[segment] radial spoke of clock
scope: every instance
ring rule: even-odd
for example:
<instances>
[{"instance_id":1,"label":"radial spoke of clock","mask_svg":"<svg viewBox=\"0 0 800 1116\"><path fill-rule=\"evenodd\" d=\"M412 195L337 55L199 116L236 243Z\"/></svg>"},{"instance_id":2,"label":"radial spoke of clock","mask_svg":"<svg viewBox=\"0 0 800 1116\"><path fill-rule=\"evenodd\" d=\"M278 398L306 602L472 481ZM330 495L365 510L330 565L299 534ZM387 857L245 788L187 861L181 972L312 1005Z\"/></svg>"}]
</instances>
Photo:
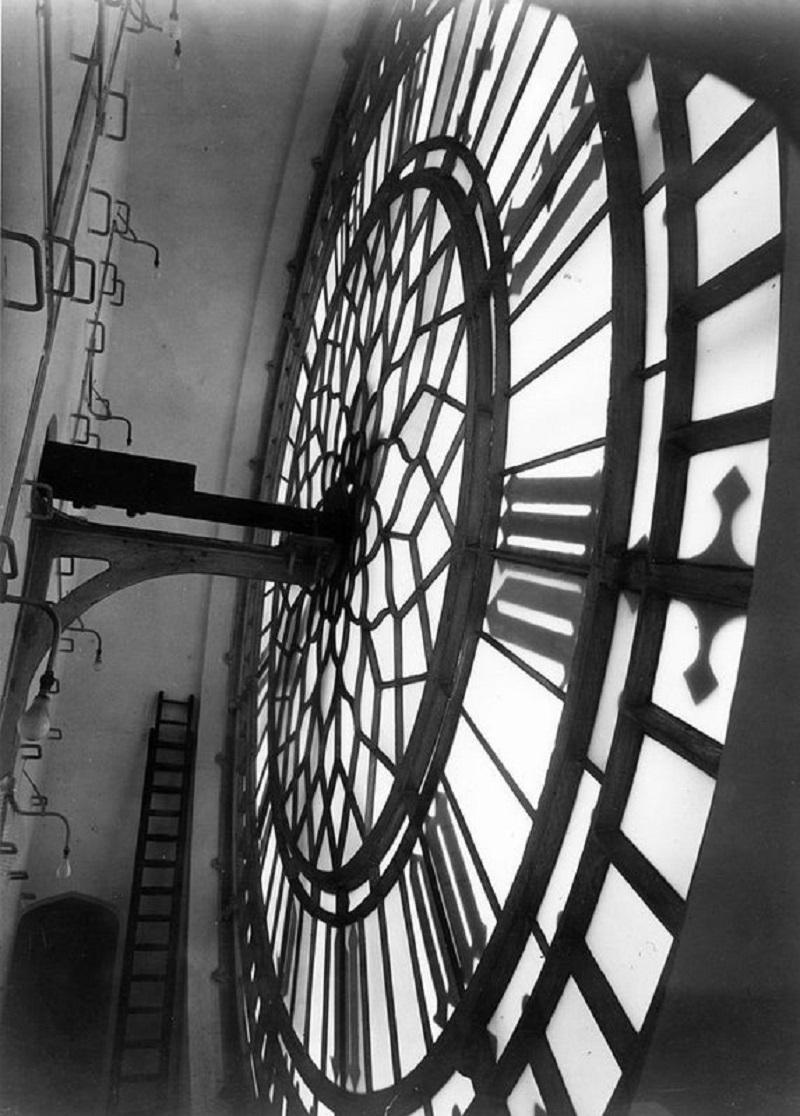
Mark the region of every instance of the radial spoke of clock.
<instances>
[{"instance_id":1,"label":"radial spoke of clock","mask_svg":"<svg viewBox=\"0 0 800 1116\"><path fill-rule=\"evenodd\" d=\"M511 775L492 746L483 734L465 708L462 712L462 716L487 755L498 771L501 777L511 792L533 821L536 817L536 811L523 791Z\"/></svg>"}]
</instances>

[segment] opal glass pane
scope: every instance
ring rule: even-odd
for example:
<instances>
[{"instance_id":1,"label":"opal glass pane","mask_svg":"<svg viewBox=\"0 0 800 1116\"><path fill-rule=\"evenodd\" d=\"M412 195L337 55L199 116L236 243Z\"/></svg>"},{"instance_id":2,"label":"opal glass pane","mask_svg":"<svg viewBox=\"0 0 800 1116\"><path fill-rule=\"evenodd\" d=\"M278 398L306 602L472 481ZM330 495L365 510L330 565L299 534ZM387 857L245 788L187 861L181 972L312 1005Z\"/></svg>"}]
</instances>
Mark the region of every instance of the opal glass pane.
<instances>
[{"instance_id":1,"label":"opal glass pane","mask_svg":"<svg viewBox=\"0 0 800 1116\"><path fill-rule=\"evenodd\" d=\"M509 398L509 418L507 452L507 463L510 467L605 436L609 380L611 330L608 326ZM527 359L528 349L519 353L519 360ZM535 331L546 334L539 324ZM528 371L531 365L524 365L522 371Z\"/></svg>"},{"instance_id":2,"label":"opal glass pane","mask_svg":"<svg viewBox=\"0 0 800 1116\"><path fill-rule=\"evenodd\" d=\"M658 110L650 60L646 58L633 80L628 87L628 95L636 140L642 189L646 190L664 171L664 162L658 117Z\"/></svg>"},{"instance_id":3,"label":"opal glass pane","mask_svg":"<svg viewBox=\"0 0 800 1116\"><path fill-rule=\"evenodd\" d=\"M579 860L584 848L592 817L599 793L599 784L590 774L584 774L580 782L572 812L556 862L538 912L538 922L548 940L552 940L576 873Z\"/></svg>"},{"instance_id":4,"label":"opal glass pane","mask_svg":"<svg viewBox=\"0 0 800 1116\"><path fill-rule=\"evenodd\" d=\"M510 1116L535 1116L546 1111L545 1105L530 1067L527 1065L508 1097L506 1101Z\"/></svg>"},{"instance_id":5,"label":"opal glass pane","mask_svg":"<svg viewBox=\"0 0 800 1116\"><path fill-rule=\"evenodd\" d=\"M620 701L627 673L638 608L638 599L629 594L622 594L619 598L612 641L606 665L606 670L588 752L589 759L601 770L605 770L616 724Z\"/></svg>"},{"instance_id":6,"label":"opal glass pane","mask_svg":"<svg viewBox=\"0 0 800 1116\"><path fill-rule=\"evenodd\" d=\"M606 217L554 276L544 289L511 323L511 344L512 366L525 375L608 312L611 304L611 252L609 223Z\"/></svg>"},{"instance_id":7,"label":"opal glass pane","mask_svg":"<svg viewBox=\"0 0 800 1116\"><path fill-rule=\"evenodd\" d=\"M551 202L540 210L519 245L516 256L525 277L524 284L517 285L517 270L513 274L510 289L512 310L516 302L516 295L521 291L527 291L544 277L547 271L585 225L604 206L607 196L600 130L598 126L592 133L586 143L575 156L559 182ZM547 164L547 153L542 154L542 165L544 174Z\"/></svg>"},{"instance_id":8,"label":"opal glass pane","mask_svg":"<svg viewBox=\"0 0 800 1116\"><path fill-rule=\"evenodd\" d=\"M645 737L622 822L621 829L681 896L686 897L705 827L715 784L713 779L667 748L649 737Z\"/></svg>"},{"instance_id":9,"label":"opal glass pane","mask_svg":"<svg viewBox=\"0 0 800 1116\"><path fill-rule=\"evenodd\" d=\"M780 312L780 279L776 276L698 323L697 331L697 349L692 419L701 419L751 406L767 400L773 396L776 376Z\"/></svg>"},{"instance_id":10,"label":"opal glass pane","mask_svg":"<svg viewBox=\"0 0 800 1116\"><path fill-rule=\"evenodd\" d=\"M586 937L589 948L609 982L615 994L634 1026L639 1029L643 1023L672 944L672 937L615 868L610 867L606 877Z\"/></svg>"},{"instance_id":11,"label":"opal glass pane","mask_svg":"<svg viewBox=\"0 0 800 1116\"><path fill-rule=\"evenodd\" d=\"M696 160L725 132L752 103L751 99L739 89L710 74L705 74L694 86L686 98L686 111L688 120L692 158Z\"/></svg>"},{"instance_id":12,"label":"opal glass pane","mask_svg":"<svg viewBox=\"0 0 800 1116\"><path fill-rule=\"evenodd\" d=\"M565 687L574 650L584 593L584 579L562 575L544 574L525 565L505 560L495 563L487 613L483 630L515 656L558 686Z\"/></svg>"},{"instance_id":13,"label":"opal glass pane","mask_svg":"<svg viewBox=\"0 0 800 1116\"><path fill-rule=\"evenodd\" d=\"M447 763L445 773L471 834L499 902L504 903L515 876L531 828L532 818L523 808L467 723L461 718Z\"/></svg>"},{"instance_id":14,"label":"opal glass pane","mask_svg":"<svg viewBox=\"0 0 800 1116\"><path fill-rule=\"evenodd\" d=\"M746 616L725 608L702 609L703 626L689 604L673 600L669 606L653 691L654 702L720 742L724 742L738 670L746 624ZM694 664L695 671L702 667L701 677L707 677L709 692L693 696L684 674Z\"/></svg>"},{"instance_id":15,"label":"opal glass pane","mask_svg":"<svg viewBox=\"0 0 800 1116\"><path fill-rule=\"evenodd\" d=\"M575 49L575 36L567 20L559 18L552 27L529 80L525 85L518 103L489 174L489 184L495 196L500 198L530 138L532 122L540 119L554 87ZM528 163L518 178L511 196L511 205L522 205L529 192L535 169ZM533 15L528 19L523 37L525 44L534 48L541 28L547 17L546 12L533 10ZM551 123L556 143L564 129L564 120L555 119Z\"/></svg>"},{"instance_id":16,"label":"opal glass pane","mask_svg":"<svg viewBox=\"0 0 800 1116\"><path fill-rule=\"evenodd\" d=\"M768 135L699 199L696 205L698 243L698 282L702 283L779 233L781 228L778 151L775 131Z\"/></svg>"},{"instance_id":17,"label":"opal glass pane","mask_svg":"<svg viewBox=\"0 0 800 1116\"><path fill-rule=\"evenodd\" d=\"M641 429L635 489L628 543L633 546L649 537L659 460L659 447L662 429L665 382L665 373L661 372L644 383Z\"/></svg>"},{"instance_id":18,"label":"opal glass pane","mask_svg":"<svg viewBox=\"0 0 800 1116\"><path fill-rule=\"evenodd\" d=\"M532 935L528 940L500 1001L487 1027L497 1041L496 1057L500 1057L516 1027L522 1012L525 1000L532 991L544 964L544 955Z\"/></svg>"},{"instance_id":19,"label":"opal glass pane","mask_svg":"<svg viewBox=\"0 0 800 1116\"><path fill-rule=\"evenodd\" d=\"M394 1000L394 1017L397 1029L398 1043L402 1072L407 1073L426 1053L410 950L404 919L399 887L395 886L388 894L386 900L386 919L389 957L391 961L392 981Z\"/></svg>"},{"instance_id":20,"label":"opal glass pane","mask_svg":"<svg viewBox=\"0 0 800 1116\"><path fill-rule=\"evenodd\" d=\"M474 1089L469 1079L460 1073L455 1073L442 1088L432 1099L431 1106L434 1116L451 1116L456 1106L463 1113L474 1097Z\"/></svg>"},{"instance_id":21,"label":"opal glass pane","mask_svg":"<svg viewBox=\"0 0 800 1116\"><path fill-rule=\"evenodd\" d=\"M667 316L669 268L668 263L668 240L665 216L665 204L666 192L663 187L644 207L643 214L645 245L646 319L645 366L649 367L662 361L666 355L666 320Z\"/></svg>"},{"instance_id":22,"label":"opal glass pane","mask_svg":"<svg viewBox=\"0 0 800 1116\"><path fill-rule=\"evenodd\" d=\"M595 1019L574 980L569 979L546 1029L546 1035L577 1116L601 1116L621 1075L621 1071Z\"/></svg>"},{"instance_id":23,"label":"opal glass pane","mask_svg":"<svg viewBox=\"0 0 800 1116\"><path fill-rule=\"evenodd\" d=\"M325 991L324 984L325 972L324 961L326 940L330 932L328 927L321 923L317 927L315 945L312 984L312 1008L309 1019L309 1043L308 1048L311 1056L320 1066L322 1057L322 1029L323 1013L320 1007L324 1001Z\"/></svg>"},{"instance_id":24,"label":"opal glass pane","mask_svg":"<svg viewBox=\"0 0 800 1116\"><path fill-rule=\"evenodd\" d=\"M534 807L538 801L549 764L563 707L562 701L482 640L478 645L464 704L467 711L495 754L528 802Z\"/></svg>"},{"instance_id":25,"label":"opal glass pane","mask_svg":"<svg viewBox=\"0 0 800 1116\"><path fill-rule=\"evenodd\" d=\"M371 1050L373 1087L378 1088L390 1084L394 1079L392 1067L389 1037L389 1012L385 987L383 946L381 940L378 914L374 912L363 922L363 934L366 959L366 975L369 1009L369 1020L362 1023ZM365 1089L363 1077L359 1089ZM348 946L351 941L349 933L345 931L348 935ZM357 988L361 987L359 978ZM349 956L348 964L352 963Z\"/></svg>"},{"instance_id":26,"label":"opal glass pane","mask_svg":"<svg viewBox=\"0 0 800 1116\"><path fill-rule=\"evenodd\" d=\"M414 899L409 877L411 869L407 865L403 875L402 887L407 900L411 927L411 946L419 960L420 978L425 1008L431 1021L431 1027L434 1039L441 1030L432 1018L436 1009L437 999L436 992L431 973L430 961L427 956L424 939L423 922L427 925L428 913L425 907L421 913Z\"/></svg>"},{"instance_id":27,"label":"opal glass pane","mask_svg":"<svg viewBox=\"0 0 800 1116\"><path fill-rule=\"evenodd\" d=\"M690 461L679 550L679 558L701 558L712 564L731 564L730 558L726 560L728 529L732 540L736 562L754 566L763 502L768 454L768 442L763 440L707 452L693 456Z\"/></svg>"},{"instance_id":28,"label":"opal glass pane","mask_svg":"<svg viewBox=\"0 0 800 1116\"><path fill-rule=\"evenodd\" d=\"M489 158L497 143L500 131L511 113L514 101L523 83L526 69L539 41L547 15L542 9L528 8L521 29L517 30L511 54L504 66L499 86L494 96L488 120L479 139L476 154L485 167L489 166ZM500 196L508 176L512 172L519 154L519 148L502 145L504 153L500 160L495 159L492 164L495 174L490 169L490 177L497 188L494 196ZM519 1L504 4L501 16L516 21L520 6ZM512 126L515 118L511 115Z\"/></svg>"}]
</instances>

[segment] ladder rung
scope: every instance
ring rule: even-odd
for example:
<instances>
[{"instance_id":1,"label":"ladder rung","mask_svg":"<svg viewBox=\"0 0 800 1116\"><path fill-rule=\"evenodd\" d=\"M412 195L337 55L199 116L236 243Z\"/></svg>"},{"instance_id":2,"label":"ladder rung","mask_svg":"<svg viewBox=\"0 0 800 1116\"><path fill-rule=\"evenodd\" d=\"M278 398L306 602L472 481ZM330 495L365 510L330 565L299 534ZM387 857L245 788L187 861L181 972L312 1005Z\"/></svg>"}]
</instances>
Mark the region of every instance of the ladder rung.
<instances>
[{"instance_id":1,"label":"ladder rung","mask_svg":"<svg viewBox=\"0 0 800 1116\"><path fill-rule=\"evenodd\" d=\"M178 725L189 728L190 722L184 719L179 719L159 717L157 721L158 725L168 724L173 725ZM175 704L181 704L180 702Z\"/></svg>"},{"instance_id":2,"label":"ladder rung","mask_svg":"<svg viewBox=\"0 0 800 1116\"><path fill-rule=\"evenodd\" d=\"M142 861L142 867L147 868L164 868L164 869L176 867L178 861L172 860L146 859Z\"/></svg>"},{"instance_id":3,"label":"ladder rung","mask_svg":"<svg viewBox=\"0 0 800 1116\"><path fill-rule=\"evenodd\" d=\"M159 923L168 923L172 921L172 916L164 914L138 914L136 918L136 922Z\"/></svg>"},{"instance_id":4,"label":"ladder rung","mask_svg":"<svg viewBox=\"0 0 800 1116\"><path fill-rule=\"evenodd\" d=\"M157 809L152 809L147 812L150 817L181 817L182 810Z\"/></svg>"},{"instance_id":5,"label":"ladder rung","mask_svg":"<svg viewBox=\"0 0 800 1116\"><path fill-rule=\"evenodd\" d=\"M139 892L142 895L173 895L176 889L174 887L153 885L147 885L140 887Z\"/></svg>"},{"instance_id":6,"label":"ladder rung","mask_svg":"<svg viewBox=\"0 0 800 1116\"><path fill-rule=\"evenodd\" d=\"M144 838L148 842L173 843L178 843L178 835L160 834L151 834L147 833Z\"/></svg>"},{"instance_id":7,"label":"ladder rung","mask_svg":"<svg viewBox=\"0 0 800 1116\"><path fill-rule=\"evenodd\" d=\"M170 946L166 943L134 943L133 948L135 951L142 952L167 952Z\"/></svg>"},{"instance_id":8,"label":"ladder rung","mask_svg":"<svg viewBox=\"0 0 800 1116\"><path fill-rule=\"evenodd\" d=\"M153 767L154 771L162 772L184 772L187 766L185 763L181 763L156 761Z\"/></svg>"},{"instance_id":9,"label":"ladder rung","mask_svg":"<svg viewBox=\"0 0 800 1116\"><path fill-rule=\"evenodd\" d=\"M185 788L183 786L177 787L160 784L152 783L148 789L151 794L155 793L162 794L166 793L180 796L185 793Z\"/></svg>"},{"instance_id":10,"label":"ladder rung","mask_svg":"<svg viewBox=\"0 0 800 1116\"><path fill-rule=\"evenodd\" d=\"M159 974L147 973L142 973L138 974L132 973L129 979L136 982L165 983L168 975L164 973Z\"/></svg>"}]
</instances>

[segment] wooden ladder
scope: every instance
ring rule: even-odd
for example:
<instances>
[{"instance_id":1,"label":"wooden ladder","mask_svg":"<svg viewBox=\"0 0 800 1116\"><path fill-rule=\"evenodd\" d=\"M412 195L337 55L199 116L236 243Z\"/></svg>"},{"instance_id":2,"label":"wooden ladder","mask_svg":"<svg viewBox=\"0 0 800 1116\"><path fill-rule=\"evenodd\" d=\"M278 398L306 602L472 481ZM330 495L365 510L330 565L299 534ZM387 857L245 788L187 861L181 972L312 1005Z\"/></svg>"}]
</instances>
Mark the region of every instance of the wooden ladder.
<instances>
[{"instance_id":1,"label":"wooden ladder","mask_svg":"<svg viewBox=\"0 0 800 1116\"><path fill-rule=\"evenodd\" d=\"M193 724L195 697L182 701L169 699L158 693L155 723L149 733L147 754L111 1063L108 1111L118 1115L145 1111L150 1115L175 1107L176 1067L184 993L185 945L186 926L184 898L196 737Z\"/></svg>"}]
</instances>

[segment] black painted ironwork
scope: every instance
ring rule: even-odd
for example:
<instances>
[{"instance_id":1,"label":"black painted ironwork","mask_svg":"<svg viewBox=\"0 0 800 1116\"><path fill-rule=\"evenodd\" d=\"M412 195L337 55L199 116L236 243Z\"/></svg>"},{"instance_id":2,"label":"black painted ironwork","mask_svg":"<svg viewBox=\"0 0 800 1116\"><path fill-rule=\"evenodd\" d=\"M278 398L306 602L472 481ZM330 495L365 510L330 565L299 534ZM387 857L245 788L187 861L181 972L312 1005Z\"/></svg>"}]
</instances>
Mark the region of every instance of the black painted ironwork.
<instances>
[{"instance_id":1,"label":"black painted ironwork","mask_svg":"<svg viewBox=\"0 0 800 1116\"><path fill-rule=\"evenodd\" d=\"M138 830L110 1069L108 1112L122 1115L147 1108L151 1112L174 1111L178 1103L180 1051L185 1011L185 951L188 889L186 875L189 852L190 824L196 738L195 699L173 700L158 692L154 725L149 734Z\"/></svg>"}]
</instances>

